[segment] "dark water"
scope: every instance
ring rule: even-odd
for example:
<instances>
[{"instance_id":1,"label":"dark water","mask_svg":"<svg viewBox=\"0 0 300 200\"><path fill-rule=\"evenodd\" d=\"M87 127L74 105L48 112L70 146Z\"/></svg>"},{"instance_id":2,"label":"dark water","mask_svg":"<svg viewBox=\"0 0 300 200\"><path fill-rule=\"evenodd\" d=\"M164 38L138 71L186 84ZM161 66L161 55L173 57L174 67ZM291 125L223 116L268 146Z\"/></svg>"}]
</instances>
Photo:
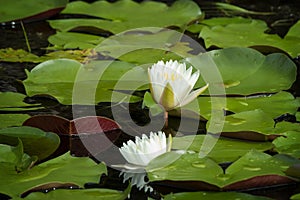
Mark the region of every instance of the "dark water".
<instances>
[{"instance_id":1,"label":"dark water","mask_svg":"<svg viewBox=\"0 0 300 200\"><path fill-rule=\"evenodd\" d=\"M229 2L247 9L255 11L270 12L274 12L274 15L251 15L243 14L242 16L265 20L270 28L269 33L276 33L284 37L288 30L296 21L300 19L300 1L296 0L254 0L250 1L246 0L228 0L222 2ZM0 91L3 92L11 91L26 94L24 87L20 81L27 79L24 69L30 70L37 64L29 63L16 63L0 62ZM42 55L48 52L44 49L48 46L47 38L55 32L48 24L45 20L30 22L24 24L33 54ZM26 42L22 28L19 23L8 23L0 27L0 48L6 48L10 47L16 49L23 49L27 50ZM72 110L72 106L61 105L58 101L49 97L28 97L26 100L27 103L40 103L46 108L41 110L25 112L31 115L47 114L58 115L69 119L73 119ZM270 197L274 199L283 200L288 199L292 194L300 192L300 186L295 184L272 187L252 189L254 190L244 191L256 195L261 195ZM84 187L100 187L123 190L127 187L128 182L122 184L122 179L119 175L119 171L113 169L109 169L109 175L102 178L100 183L87 183ZM167 185L159 185L160 190L145 194L134 187L131 193L131 199L145 199L149 196L155 199L160 199L158 192L164 191L168 193L172 191L189 191L189 189L183 187L177 188L173 188ZM207 1L195 0L205 13L206 18L227 16L227 14L217 9L211 2L221 2L219 1ZM141 104L133 104L131 107L131 115L137 124L143 125L149 123L149 117L147 111L141 109ZM110 103L103 103L96 106L97 115L112 118ZM300 96L300 78L298 69L298 76L297 80L291 88L291 92L296 96ZM205 122L200 122L199 133L205 133ZM86 109L90 109L90 106L78 106L76 109L84 113ZM172 118L171 126L175 129L178 122L178 118ZM130 138L125 135L116 143L122 144L122 142ZM299 69L300 65L300 58L293 58ZM202 43L201 39L198 39L196 35L190 35L195 39ZM170 4L174 1L166 0L164 2ZM5 196L0 196L0 199L5 199ZM51 18L63 17L61 16L55 16Z\"/></svg>"}]
</instances>

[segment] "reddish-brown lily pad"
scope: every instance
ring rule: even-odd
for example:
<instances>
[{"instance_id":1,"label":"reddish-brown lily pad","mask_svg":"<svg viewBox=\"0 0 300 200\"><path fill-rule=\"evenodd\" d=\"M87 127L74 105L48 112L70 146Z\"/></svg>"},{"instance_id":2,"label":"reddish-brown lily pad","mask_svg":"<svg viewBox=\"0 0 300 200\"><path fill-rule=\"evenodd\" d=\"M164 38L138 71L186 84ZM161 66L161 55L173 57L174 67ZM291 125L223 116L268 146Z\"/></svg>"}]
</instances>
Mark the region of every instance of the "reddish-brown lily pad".
<instances>
[{"instance_id":1,"label":"reddish-brown lily pad","mask_svg":"<svg viewBox=\"0 0 300 200\"><path fill-rule=\"evenodd\" d=\"M70 150L72 155L79 156L92 156L96 154L100 153L108 149L119 136L121 133L120 127L115 121L105 117L97 116L90 116L78 118L71 121L62 117L51 115L38 115L30 118L23 123L23 126L30 126L38 128L48 132L52 132L56 133L60 136L61 142L59 147L53 156L57 156L62 154Z\"/></svg>"}]
</instances>

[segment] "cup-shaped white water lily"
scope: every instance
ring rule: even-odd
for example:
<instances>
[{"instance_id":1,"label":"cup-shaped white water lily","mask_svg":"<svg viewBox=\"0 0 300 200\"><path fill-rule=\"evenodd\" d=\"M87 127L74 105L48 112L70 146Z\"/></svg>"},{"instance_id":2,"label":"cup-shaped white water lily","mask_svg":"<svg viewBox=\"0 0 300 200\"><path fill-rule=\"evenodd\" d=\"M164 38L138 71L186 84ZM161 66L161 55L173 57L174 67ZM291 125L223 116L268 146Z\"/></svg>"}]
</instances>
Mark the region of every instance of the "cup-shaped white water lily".
<instances>
[{"instance_id":1,"label":"cup-shaped white water lily","mask_svg":"<svg viewBox=\"0 0 300 200\"><path fill-rule=\"evenodd\" d=\"M185 63L179 63L175 61L170 60L165 63L162 61L157 62L148 69L148 74L150 82L150 88L152 96L155 102L163 106L166 112L173 109L184 106L192 101L203 92L208 88L208 84L203 87L193 91L192 90L200 75L199 70L192 74L192 66L188 70Z\"/></svg>"},{"instance_id":2,"label":"cup-shaped white water lily","mask_svg":"<svg viewBox=\"0 0 300 200\"><path fill-rule=\"evenodd\" d=\"M119 148L120 152L126 160L128 163L141 166L147 166L150 161L156 157L168 151L168 146L166 136L164 132L160 131L157 132L159 133L155 133L151 132L149 138L144 134L143 133L142 138L136 137L134 142L131 140L126 143L125 142L121 148Z\"/></svg>"}]
</instances>

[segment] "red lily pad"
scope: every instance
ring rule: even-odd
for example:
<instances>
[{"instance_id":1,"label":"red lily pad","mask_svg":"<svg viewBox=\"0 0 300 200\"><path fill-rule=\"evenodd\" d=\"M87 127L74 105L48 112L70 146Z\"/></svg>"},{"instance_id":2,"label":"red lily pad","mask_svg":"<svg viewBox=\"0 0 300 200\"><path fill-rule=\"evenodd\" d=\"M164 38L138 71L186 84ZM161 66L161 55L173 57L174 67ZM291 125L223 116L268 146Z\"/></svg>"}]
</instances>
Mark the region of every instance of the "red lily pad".
<instances>
[{"instance_id":1,"label":"red lily pad","mask_svg":"<svg viewBox=\"0 0 300 200\"><path fill-rule=\"evenodd\" d=\"M61 140L60 146L57 150L52 156L56 157L70 150L72 155L79 156L92 156L96 154L100 153L108 149L117 139L121 133L120 127L115 121L105 117L97 116L91 116L83 117L71 120L71 121L62 117L51 115L38 115L30 118L23 123L23 126L30 126L38 128L48 132L53 132L59 135Z\"/></svg>"}]
</instances>

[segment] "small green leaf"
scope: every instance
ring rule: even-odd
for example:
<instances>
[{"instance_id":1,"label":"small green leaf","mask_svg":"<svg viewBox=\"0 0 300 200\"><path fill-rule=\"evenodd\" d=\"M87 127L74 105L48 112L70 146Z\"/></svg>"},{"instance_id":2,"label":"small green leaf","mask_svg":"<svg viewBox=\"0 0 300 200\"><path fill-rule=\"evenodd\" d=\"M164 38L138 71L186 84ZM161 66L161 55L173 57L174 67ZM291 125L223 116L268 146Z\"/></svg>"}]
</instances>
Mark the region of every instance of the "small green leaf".
<instances>
[{"instance_id":1,"label":"small green leaf","mask_svg":"<svg viewBox=\"0 0 300 200\"><path fill-rule=\"evenodd\" d=\"M0 143L5 144L13 145L17 145L19 138L22 142L24 147L24 152L30 155L31 156L37 156L41 160L47 157L53 153L57 148L59 146L60 140L58 135L50 132L45 132L39 129L31 127L21 126L23 127L16 127L1 129L0 132Z\"/></svg>"},{"instance_id":2,"label":"small green leaf","mask_svg":"<svg viewBox=\"0 0 300 200\"><path fill-rule=\"evenodd\" d=\"M300 148L299 150L300 142L300 126L298 123L299 128L299 132L294 131L290 131L283 133L283 136L276 138L273 142L273 143L275 146L275 150L280 153L290 155L295 157L300 158Z\"/></svg>"}]
</instances>

